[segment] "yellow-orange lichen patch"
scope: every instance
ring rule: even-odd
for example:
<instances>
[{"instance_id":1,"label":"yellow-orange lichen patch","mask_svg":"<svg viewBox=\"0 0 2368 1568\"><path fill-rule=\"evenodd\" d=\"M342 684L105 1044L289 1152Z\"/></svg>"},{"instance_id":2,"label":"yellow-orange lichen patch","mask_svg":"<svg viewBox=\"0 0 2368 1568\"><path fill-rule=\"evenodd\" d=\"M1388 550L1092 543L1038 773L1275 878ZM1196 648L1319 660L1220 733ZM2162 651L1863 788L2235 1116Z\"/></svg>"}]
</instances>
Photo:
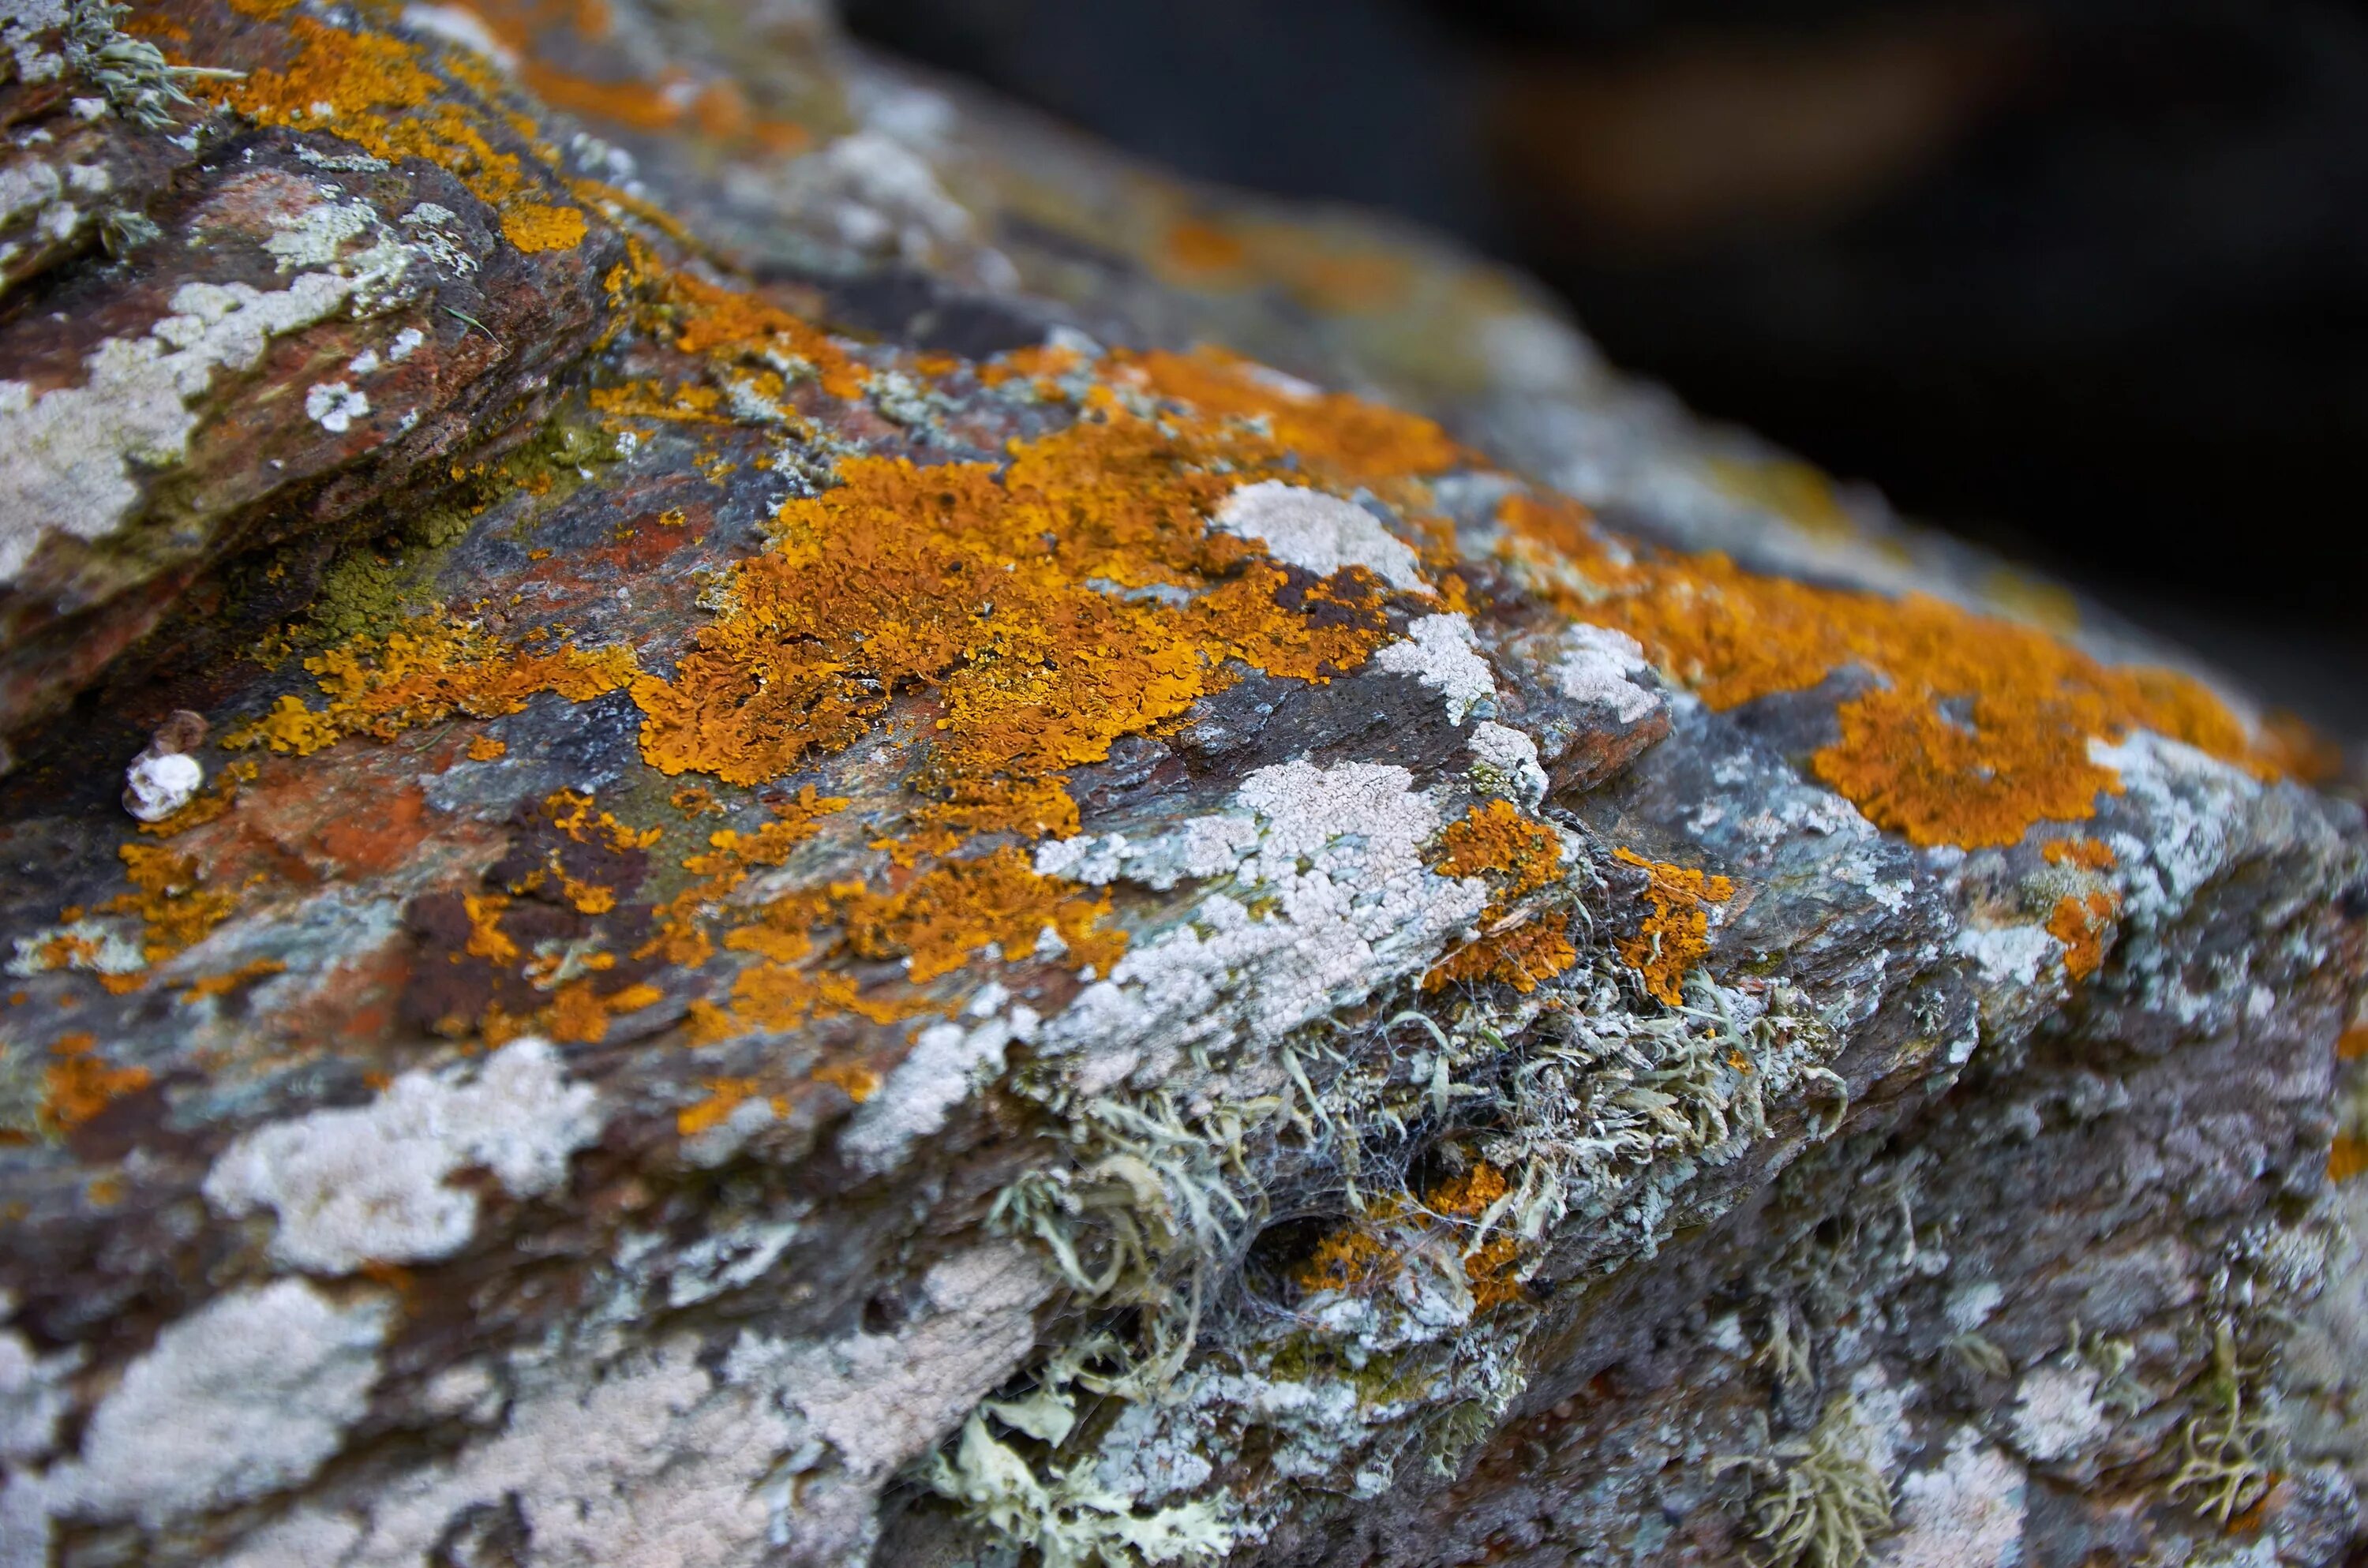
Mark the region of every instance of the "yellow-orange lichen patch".
<instances>
[{"instance_id":1,"label":"yellow-orange lichen patch","mask_svg":"<svg viewBox=\"0 0 2368 1568\"><path fill-rule=\"evenodd\" d=\"M558 986L551 1005L537 1016L553 1040L569 1043L598 1044L605 1040L611 1017L637 1011L663 1000L663 992L648 983L633 983L609 993L598 993L590 980L577 980Z\"/></svg>"},{"instance_id":2,"label":"yellow-orange lichen patch","mask_svg":"<svg viewBox=\"0 0 2368 1568\"><path fill-rule=\"evenodd\" d=\"M2102 964L2105 937L2120 907L2112 894L2100 891L2078 897L2067 894L2058 900L2044 927L2064 945L2066 971L2075 981L2085 980Z\"/></svg>"},{"instance_id":3,"label":"yellow-orange lichen patch","mask_svg":"<svg viewBox=\"0 0 2368 1568\"><path fill-rule=\"evenodd\" d=\"M837 1062L816 1068L810 1075L814 1081L840 1087L855 1104L860 1105L877 1092L882 1082L881 1074L867 1067L852 1062Z\"/></svg>"},{"instance_id":4,"label":"yellow-orange lichen patch","mask_svg":"<svg viewBox=\"0 0 2368 1568\"><path fill-rule=\"evenodd\" d=\"M2339 1134L2332 1142L2328 1159L2328 1175L2331 1181L2343 1182L2368 1172L2368 1140Z\"/></svg>"},{"instance_id":5,"label":"yellow-orange lichen patch","mask_svg":"<svg viewBox=\"0 0 2368 1568\"><path fill-rule=\"evenodd\" d=\"M825 392L843 400L861 397L867 371L815 325L748 292L709 282L682 270L665 267L644 253L636 256L643 273L643 314L655 330L670 330L677 349L723 362L809 369Z\"/></svg>"},{"instance_id":6,"label":"yellow-orange lichen patch","mask_svg":"<svg viewBox=\"0 0 2368 1568\"><path fill-rule=\"evenodd\" d=\"M1576 504L1516 494L1501 505L1505 555L1538 591L1576 619L1628 631L1668 675L1721 710L1772 693L1808 689L1842 668L1860 668L1880 683L1839 705L1839 740L1814 754L1812 770L1878 824L1918 844L1991 847L2017 843L2038 821L2078 821L2092 815L2099 793L2119 789L2118 775L2089 756L2089 743L2144 727L2266 774L2274 770L2227 710L2195 680L2167 670L2107 666L2043 631L1915 594L1898 598L1748 573L1719 553L1686 556L1634 551L1600 533Z\"/></svg>"},{"instance_id":7,"label":"yellow-orange lichen patch","mask_svg":"<svg viewBox=\"0 0 2368 1568\"><path fill-rule=\"evenodd\" d=\"M217 974L201 977L182 991L181 1000L192 1003L231 994L245 986L286 971L287 966L281 960L266 958L252 960L234 970Z\"/></svg>"},{"instance_id":8,"label":"yellow-orange lichen patch","mask_svg":"<svg viewBox=\"0 0 2368 1568\"><path fill-rule=\"evenodd\" d=\"M1176 428L1112 410L1034 442L1016 444L1001 474L984 462L917 467L900 459L843 459L837 489L781 506L772 549L734 568L725 613L700 630L670 676L636 679L643 758L669 775L696 770L753 785L853 744L900 691L930 691L943 713L912 786L923 801L905 852L947 853L972 833L1011 832L1030 838L1077 831L1066 770L1105 758L1113 741L1178 718L1217 683L1225 658L1313 677L1358 665L1387 634L1372 584L1349 568L1286 607L1282 575L1248 542L1209 528L1204 517L1241 479L1215 464L1264 465L1272 449L1259 439ZM1255 564L1265 573L1246 589L1235 582Z\"/></svg>"},{"instance_id":9,"label":"yellow-orange lichen patch","mask_svg":"<svg viewBox=\"0 0 2368 1568\"><path fill-rule=\"evenodd\" d=\"M1292 1280L1304 1293L1367 1291L1390 1279L1404 1265L1408 1252L1449 1225L1458 1230L1476 1224L1510 1189L1502 1171L1484 1161L1424 1190L1416 1202L1404 1196L1384 1196L1368 1204L1360 1217L1328 1233L1292 1273ZM1502 1233L1462 1251L1462 1267L1476 1309L1483 1312L1522 1299L1525 1290L1514 1274L1521 1258L1518 1237Z\"/></svg>"},{"instance_id":10,"label":"yellow-orange lichen patch","mask_svg":"<svg viewBox=\"0 0 2368 1568\"><path fill-rule=\"evenodd\" d=\"M795 849L814 837L820 819L842 809L848 803L845 797L823 797L809 784L795 797L773 806L775 817L750 835L725 828L710 835L706 850L685 858L683 869L698 880L657 910L658 934L641 956L658 953L673 963L689 968L704 962L714 952L709 925L755 869L780 866Z\"/></svg>"},{"instance_id":11,"label":"yellow-orange lichen patch","mask_svg":"<svg viewBox=\"0 0 2368 1568\"><path fill-rule=\"evenodd\" d=\"M1465 1252L1463 1264L1476 1309L1484 1311L1521 1298L1524 1290L1513 1273L1520 1260L1520 1243L1513 1234L1499 1234ZM1511 1191L1503 1171L1482 1160L1462 1174L1448 1178L1426 1191L1423 1200L1431 1211L1461 1221L1477 1223Z\"/></svg>"},{"instance_id":12,"label":"yellow-orange lichen patch","mask_svg":"<svg viewBox=\"0 0 2368 1568\"><path fill-rule=\"evenodd\" d=\"M2338 1060L2350 1061L2368 1058L2368 1026L2359 1026L2346 1029L2340 1035L2337 1044Z\"/></svg>"},{"instance_id":13,"label":"yellow-orange lichen patch","mask_svg":"<svg viewBox=\"0 0 2368 1568\"><path fill-rule=\"evenodd\" d=\"M469 760L481 762L495 760L507 755L507 744L498 738L488 736L479 736L469 743L465 754Z\"/></svg>"},{"instance_id":14,"label":"yellow-orange lichen patch","mask_svg":"<svg viewBox=\"0 0 2368 1568\"><path fill-rule=\"evenodd\" d=\"M1277 445L1295 454L1310 472L1331 482L1356 484L1439 473L1476 460L1431 420L1342 393L1312 389L1242 358L1205 346L1186 356L1160 350L1114 354L1107 365L1113 377L1136 382L1161 397L1187 403L1205 417L1261 421Z\"/></svg>"},{"instance_id":15,"label":"yellow-orange lichen patch","mask_svg":"<svg viewBox=\"0 0 2368 1568\"><path fill-rule=\"evenodd\" d=\"M96 1037L85 1032L63 1035L50 1048L53 1060L44 1072L42 1119L59 1133L71 1132L97 1116L117 1098L146 1087L153 1082L153 1074L146 1067L115 1067L97 1057Z\"/></svg>"},{"instance_id":16,"label":"yellow-orange lichen patch","mask_svg":"<svg viewBox=\"0 0 2368 1568\"><path fill-rule=\"evenodd\" d=\"M1562 915L1518 909L1519 901L1553 882L1562 865L1562 844L1553 830L1500 800L1474 807L1441 833L1435 869L1445 876L1483 878L1491 886L1491 900L1482 915L1482 933L1476 940L1445 958L1424 975L1423 988L1435 991L1458 981L1496 981L1527 995L1542 982L1567 970L1577 958Z\"/></svg>"},{"instance_id":17,"label":"yellow-orange lichen patch","mask_svg":"<svg viewBox=\"0 0 2368 1568\"><path fill-rule=\"evenodd\" d=\"M529 254L577 248L588 232L584 213L576 208L520 201L505 208L499 222L506 237L519 250Z\"/></svg>"},{"instance_id":18,"label":"yellow-orange lichen patch","mask_svg":"<svg viewBox=\"0 0 2368 1568\"><path fill-rule=\"evenodd\" d=\"M581 652L569 642L541 650L507 644L463 623L422 619L404 631L359 638L305 662L329 702L324 709L310 708L298 697L285 694L266 715L233 731L222 744L230 748L268 745L272 750L307 756L354 733L388 741L413 726L441 722L457 714L488 718L521 711L530 697L548 691L579 702L625 687L636 669L631 649L620 647Z\"/></svg>"},{"instance_id":19,"label":"yellow-orange lichen patch","mask_svg":"<svg viewBox=\"0 0 2368 1568\"><path fill-rule=\"evenodd\" d=\"M678 1135L687 1139L722 1124L744 1103L762 1096L761 1082L753 1078L718 1077L700 1080L704 1097L677 1113L676 1123ZM787 1110L786 1096L773 1096L769 1100L777 1116Z\"/></svg>"},{"instance_id":20,"label":"yellow-orange lichen patch","mask_svg":"<svg viewBox=\"0 0 2368 1568\"><path fill-rule=\"evenodd\" d=\"M116 897L104 907L110 913L136 915L144 923L143 953L151 964L159 963L201 940L236 910L236 892L205 887L202 872L194 858L178 856L160 846L124 844L118 850L134 891Z\"/></svg>"},{"instance_id":21,"label":"yellow-orange lichen patch","mask_svg":"<svg viewBox=\"0 0 2368 1568\"><path fill-rule=\"evenodd\" d=\"M1126 950L1125 931L1104 924L1110 910L1108 898L1037 873L1024 852L1007 846L981 858L944 862L897 892L882 895L858 888L833 888L833 897L849 950L865 959L905 959L910 979L918 983L952 971L992 944L1011 960L1031 954L1048 931L1065 947L1069 966L1107 973Z\"/></svg>"},{"instance_id":22,"label":"yellow-orange lichen patch","mask_svg":"<svg viewBox=\"0 0 2368 1568\"><path fill-rule=\"evenodd\" d=\"M1642 976L1647 991L1669 1006L1681 1003L1683 979L1709 951L1707 904L1730 900L1735 890L1729 878L1673 864L1649 860L1623 847L1614 851L1616 860L1645 870L1649 879L1643 893L1653 907L1634 936L1618 944L1622 959Z\"/></svg>"},{"instance_id":23,"label":"yellow-orange lichen patch","mask_svg":"<svg viewBox=\"0 0 2368 1568\"><path fill-rule=\"evenodd\" d=\"M473 195L503 213L506 233L512 211L520 214L520 230L510 237L523 248L552 249L568 231L568 221L541 200L518 155L497 150L486 136L487 112L454 90L425 63L414 44L381 32L347 30L303 15L285 20L282 32L294 50L285 67L253 71L211 88L226 105L258 124L334 133L388 161L419 158L455 174ZM531 138L534 127L503 116ZM582 215L576 212L574 242L580 242ZM456 52L447 60L450 69L465 58Z\"/></svg>"},{"instance_id":24,"label":"yellow-orange lichen patch","mask_svg":"<svg viewBox=\"0 0 2368 1568\"><path fill-rule=\"evenodd\" d=\"M2084 836L2050 839L2041 846L2043 858L2049 865L2068 866L2084 870L2101 871L2113 869L2117 864L2116 853L2102 841Z\"/></svg>"}]
</instances>

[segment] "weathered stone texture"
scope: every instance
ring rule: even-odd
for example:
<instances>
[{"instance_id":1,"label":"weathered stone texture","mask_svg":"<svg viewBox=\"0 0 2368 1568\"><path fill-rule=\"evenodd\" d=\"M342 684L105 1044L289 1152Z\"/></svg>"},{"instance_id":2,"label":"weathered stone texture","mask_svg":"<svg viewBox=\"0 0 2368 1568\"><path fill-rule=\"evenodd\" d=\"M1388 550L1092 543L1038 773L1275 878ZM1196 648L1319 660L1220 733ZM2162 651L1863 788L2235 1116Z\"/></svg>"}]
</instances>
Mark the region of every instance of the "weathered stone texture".
<instances>
[{"instance_id":1,"label":"weathered stone texture","mask_svg":"<svg viewBox=\"0 0 2368 1568\"><path fill-rule=\"evenodd\" d=\"M2362 1540L2368 842L2360 810L2294 735L2137 632L1611 374L1531 290L1418 236L1180 187L1010 112L866 60L803 6L169 4L10 7L0 128L0 892L12 986L0 1026L0 1562L289 1565L1088 1562L2337 1563Z\"/></svg>"}]
</instances>

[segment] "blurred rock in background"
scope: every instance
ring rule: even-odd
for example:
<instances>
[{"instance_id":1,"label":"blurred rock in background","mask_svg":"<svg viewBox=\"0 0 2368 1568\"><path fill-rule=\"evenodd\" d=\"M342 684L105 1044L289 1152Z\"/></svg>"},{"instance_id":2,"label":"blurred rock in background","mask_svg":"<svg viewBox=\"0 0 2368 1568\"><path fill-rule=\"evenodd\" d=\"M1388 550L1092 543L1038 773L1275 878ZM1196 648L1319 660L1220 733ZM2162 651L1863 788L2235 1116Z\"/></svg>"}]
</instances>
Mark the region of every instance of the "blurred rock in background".
<instances>
[{"instance_id":1,"label":"blurred rock in background","mask_svg":"<svg viewBox=\"0 0 2368 1568\"><path fill-rule=\"evenodd\" d=\"M1695 406L1791 443L1832 470L1878 483L1901 507L2048 563L2246 674L2316 721L2354 737L2368 732L2368 544L2351 476L2368 426L2368 19L2340 4L1873 5L1801 0L1210 0L1189 7L1073 0L847 0L852 28L882 46L982 80L1186 172L1281 193L1381 206L1450 230L1550 280L1618 363L1666 381Z\"/></svg>"}]
</instances>

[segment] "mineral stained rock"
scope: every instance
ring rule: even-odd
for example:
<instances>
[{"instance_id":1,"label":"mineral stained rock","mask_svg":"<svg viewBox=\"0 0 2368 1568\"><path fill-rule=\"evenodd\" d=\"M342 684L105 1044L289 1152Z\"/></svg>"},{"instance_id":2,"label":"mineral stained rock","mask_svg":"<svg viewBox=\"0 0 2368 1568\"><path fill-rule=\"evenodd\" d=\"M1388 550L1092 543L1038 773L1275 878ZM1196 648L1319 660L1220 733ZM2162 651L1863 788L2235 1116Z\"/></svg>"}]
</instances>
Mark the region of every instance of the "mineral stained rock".
<instances>
[{"instance_id":1,"label":"mineral stained rock","mask_svg":"<svg viewBox=\"0 0 2368 1568\"><path fill-rule=\"evenodd\" d=\"M1617 379L1523 286L1415 236L1189 188L860 56L798 0L504 0L489 5L6 0L0 156L0 839L11 989L0 1012L0 1563L266 1565L1183 1563L2332 1564L2357 1551L2367 1453L2366 832L2292 733L2055 587L1926 536L1803 466Z\"/></svg>"}]
</instances>

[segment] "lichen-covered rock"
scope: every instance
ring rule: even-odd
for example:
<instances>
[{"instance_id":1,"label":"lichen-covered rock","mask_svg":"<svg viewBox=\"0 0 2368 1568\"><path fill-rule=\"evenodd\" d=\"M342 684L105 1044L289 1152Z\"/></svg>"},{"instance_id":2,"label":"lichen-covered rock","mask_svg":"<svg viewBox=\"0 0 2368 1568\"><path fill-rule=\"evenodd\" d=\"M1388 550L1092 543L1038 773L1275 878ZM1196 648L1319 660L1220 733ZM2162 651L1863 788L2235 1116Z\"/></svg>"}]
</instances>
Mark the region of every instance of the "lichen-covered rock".
<instances>
[{"instance_id":1,"label":"lichen-covered rock","mask_svg":"<svg viewBox=\"0 0 2368 1568\"><path fill-rule=\"evenodd\" d=\"M860 57L800 5L320 6L300 0L12 6L0 106L0 716L17 761L0 790L11 995L0 1015L0 1562L378 1565L1142 1562L2334 1563L2356 1547L2368 1460L2362 1233L2368 833L2291 734L2127 629L1616 379L1522 286L1414 237L1186 188Z\"/></svg>"}]
</instances>

